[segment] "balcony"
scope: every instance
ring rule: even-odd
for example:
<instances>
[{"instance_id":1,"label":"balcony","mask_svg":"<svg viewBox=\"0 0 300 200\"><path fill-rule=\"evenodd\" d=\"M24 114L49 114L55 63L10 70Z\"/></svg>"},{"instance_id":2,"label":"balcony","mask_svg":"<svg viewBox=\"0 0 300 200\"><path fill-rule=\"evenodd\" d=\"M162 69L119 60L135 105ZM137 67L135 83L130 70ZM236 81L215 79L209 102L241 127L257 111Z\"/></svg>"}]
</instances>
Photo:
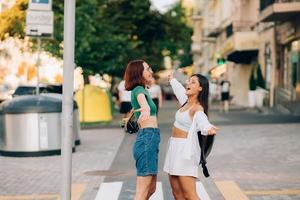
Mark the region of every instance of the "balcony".
<instances>
[{"instance_id":1,"label":"balcony","mask_svg":"<svg viewBox=\"0 0 300 200\"><path fill-rule=\"evenodd\" d=\"M236 32L224 43L223 47L220 51L221 55L228 58L226 60L231 61L240 64L247 64L251 63L252 59L258 55L259 44L259 40L258 33L257 33L253 31L249 31L245 32Z\"/></svg>"},{"instance_id":2,"label":"balcony","mask_svg":"<svg viewBox=\"0 0 300 200\"><path fill-rule=\"evenodd\" d=\"M207 37L211 37L215 38L218 37L221 32L221 28L217 27L213 28L206 28L206 32L205 36Z\"/></svg>"},{"instance_id":3,"label":"balcony","mask_svg":"<svg viewBox=\"0 0 300 200\"><path fill-rule=\"evenodd\" d=\"M259 43L259 37L257 32L253 32L249 31L251 32L236 32L233 36L233 48L234 50L228 54L227 59L229 61L242 64L247 64L251 63L252 59L258 55Z\"/></svg>"},{"instance_id":4,"label":"balcony","mask_svg":"<svg viewBox=\"0 0 300 200\"><path fill-rule=\"evenodd\" d=\"M257 56L258 55L259 41L258 33L254 31L253 32L251 27L256 23L252 21L244 21L236 20L238 21L234 21L225 28L226 30L226 36L227 38L222 47L220 50L220 52L223 57L227 57L227 60L230 61L241 64L247 64L251 62L253 58Z\"/></svg>"},{"instance_id":5,"label":"balcony","mask_svg":"<svg viewBox=\"0 0 300 200\"><path fill-rule=\"evenodd\" d=\"M234 21L227 26L225 28L226 38L227 38L231 37L234 33L239 32L248 32L252 30L251 27L256 23L252 21L246 21L236 20L238 21Z\"/></svg>"},{"instance_id":6,"label":"balcony","mask_svg":"<svg viewBox=\"0 0 300 200\"><path fill-rule=\"evenodd\" d=\"M300 0L260 0L260 15L259 17L261 22L282 21L286 21L290 19L295 17L300 14Z\"/></svg>"}]
</instances>

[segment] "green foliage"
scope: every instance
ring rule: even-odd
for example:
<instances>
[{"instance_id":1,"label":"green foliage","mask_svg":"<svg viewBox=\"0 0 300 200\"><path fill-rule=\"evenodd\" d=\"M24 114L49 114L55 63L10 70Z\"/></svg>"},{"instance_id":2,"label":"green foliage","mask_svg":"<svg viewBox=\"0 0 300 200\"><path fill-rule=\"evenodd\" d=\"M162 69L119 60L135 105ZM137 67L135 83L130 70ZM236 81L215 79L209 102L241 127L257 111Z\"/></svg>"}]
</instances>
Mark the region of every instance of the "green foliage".
<instances>
[{"instance_id":1,"label":"green foliage","mask_svg":"<svg viewBox=\"0 0 300 200\"><path fill-rule=\"evenodd\" d=\"M162 68L163 60L162 50L167 49L170 53L171 58L181 60L181 66L186 66L192 63L190 49L192 30L186 25L185 20L184 11L179 4L165 14L161 14L157 11L151 10L149 1L131 0L91 0L87 1L76 1L76 8L75 47L75 63L84 68L84 74L97 73L108 73L117 76L123 76L126 64L133 59L143 59L147 61L155 71ZM59 0L53 0L54 22L54 35L52 39L43 41L43 48L55 55L62 58L63 52L63 16L64 8L63 1ZM7 32L11 35L19 35L24 36L25 10L27 6L27 0L18 0L14 11L11 9L7 11L10 21L6 19L6 25L0 24L0 38L4 38L3 34Z\"/></svg>"},{"instance_id":2,"label":"green foliage","mask_svg":"<svg viewBox=\"0 0 300 200\"><path fill-rule=\"evenodd\" d=\"M265 88L265 81L262 74L261 68L262 67L258 64L256 68L257 79L256 80L256 84L258 87Z\"/></svg>"},{"instance_id":3,"label":"green foliage","mask_svg":"<svg viewBox=\"0 0 300 200\"><path fill-rule=\"evenodd\" d=\"M171 57L174 59L178 59L180 62L180 67L184 67L192 64L192 57L190 53L191 51L190 47L192 42L191 39L192 33L192 29L185 24L187 24L187 20L185 15L185 11L180 4L177 4L174 8L168 11L164 16L165 17L167 22L165 26L166 32L166 37L164 42L163 47L167 49L171 52ZM180 53L177 52L179 51Z\"/></svg>"},{"instance_id":4,"label":"green foliage","mask_svg":"<svg viewBox=\"0 0 300 200\"><path fill-rule=\"evenodd\" d=\"M249 81L249 89L252 90L256 90L256 80L254 74L254 70L252 69Z\"/></svg>"},{"instance_id":5,"label":"green foliage","mask_svg":"<svg viewBox=\"0 0 300 200\"><path fill-rule=\"evenodd\" d=\"M265 88L265 83L262 73L260 64L256 64L252 66L251 74L249 80L249 89L252 90L256 90L257 87Z\"/></svg>"}]
</instances>

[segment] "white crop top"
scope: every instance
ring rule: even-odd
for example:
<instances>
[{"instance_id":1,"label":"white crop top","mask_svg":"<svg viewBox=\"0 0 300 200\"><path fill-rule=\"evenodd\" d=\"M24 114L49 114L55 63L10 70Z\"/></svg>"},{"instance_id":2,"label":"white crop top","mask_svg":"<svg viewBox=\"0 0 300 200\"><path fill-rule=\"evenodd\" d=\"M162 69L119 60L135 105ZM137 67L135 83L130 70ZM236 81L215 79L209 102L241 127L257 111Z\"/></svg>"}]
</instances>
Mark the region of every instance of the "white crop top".
<instances>
[{"instance_id":1,"label":"white crop top","mask_svg":"<svg viewBox=\"0 0 300 200\"><path fill-rule=\"evenodd\" d=\"M176 112L174 126L179 129L184 130L182 131L188 132L191 126L192 122L192 120L189 114L189 110L191 109L187 109L186 111L181 112L180 109Z\"/></svg>"}]
</instances>

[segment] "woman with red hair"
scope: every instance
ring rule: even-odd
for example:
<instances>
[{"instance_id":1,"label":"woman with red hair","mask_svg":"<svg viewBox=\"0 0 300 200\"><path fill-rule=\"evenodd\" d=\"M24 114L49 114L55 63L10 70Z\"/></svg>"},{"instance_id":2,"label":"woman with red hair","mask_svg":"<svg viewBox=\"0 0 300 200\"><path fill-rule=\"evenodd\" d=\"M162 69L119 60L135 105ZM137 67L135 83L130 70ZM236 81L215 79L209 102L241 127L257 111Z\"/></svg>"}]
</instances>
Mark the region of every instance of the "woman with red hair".
<instances>
[{"instance_id":1,"label":"woman with red hair","mask_svg":"<svg viewBox=\"0 0 300 200\"><path fill-rule=\"evenodd\" d=\"M137 174L137 178L135 200L147 200L155 192L156 186L158 162L158 157L160 138L160 132L157 123L157 108L146 88L153 82L153 72L147 63L142 60L135 60L128 63L125 73L125 86L126 90L131 91L131 102L132 106L135 111L134 115L138 123L140 128L137 134L137 137L133 147L133 154L136 164Z\"/></svg>"}]
</instances>

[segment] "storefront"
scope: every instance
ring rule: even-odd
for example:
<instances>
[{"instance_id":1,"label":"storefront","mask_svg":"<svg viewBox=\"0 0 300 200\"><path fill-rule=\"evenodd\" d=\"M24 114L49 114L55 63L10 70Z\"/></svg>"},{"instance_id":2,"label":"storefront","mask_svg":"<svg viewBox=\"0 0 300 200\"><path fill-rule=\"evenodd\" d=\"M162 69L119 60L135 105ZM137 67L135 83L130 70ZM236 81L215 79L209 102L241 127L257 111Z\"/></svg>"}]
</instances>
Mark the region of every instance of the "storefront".
<instances>
[{"instance_id":1,"label":"storefront","mask_svg":"<svg viewBox=\"0 0 300 200\"><path fill-rule=\"evenodd\" d=\"M278 32L281 48L281 56L279 70L279 84L278 93L283 95L277 95L277 103L280 103L282 101L300 101L300 24L295 23L291 22L286 22L281 25L278 30L281 30Z\"/></svg>"},{"instance_id":2,"label":"storefront","mask_svg":"<svg viewBox=\"0 0 300 200\"><path fill-rule=\"evenodd\" d=\"M278 59L275 58L279 55L275 53L278 52L275 39L276 35L275 27L273 23L267 23L263 24L260 24L257 28L259 31L259 50L258 61L261 66L262 73L265 80L265 88L268 93L265 100L265 105L272 107L275 105L275 92L276 88L278 85L278 80L280 79L278 76L278 68L277 63Z\"/></svg>"},{"instance_id":3,"label":"storefront","mask_svg":"<svg viewBox=\"0 0 300 200\"><path fill-rule=\"evenodd\" d=\"M247 107L249 106L248 91L249 93L249 78L251 73L252 67L252 63L257 61L259 44L258 35L255 31L244 31L242 32L234 32L232 36L226 40L220 51L221 55L226 58L227 62L226 63L227 67L226 72L227 70L228 79L231 83L230 93L233 97L231 102L235 104Z\"/></svg>"},{"instance_id":4,"label":"storefront","mask_svg":"<svg viewBox=\"0 0 300 200\"><path fill-rule=\"evenodd\" d=\"M289 91L290 93L290 99L288 99L292 101L296 100L300 100L300 39L291 42L284 46L283 75L283 79L282 83L283 88Z\"/></svg>"}]
</instances>

